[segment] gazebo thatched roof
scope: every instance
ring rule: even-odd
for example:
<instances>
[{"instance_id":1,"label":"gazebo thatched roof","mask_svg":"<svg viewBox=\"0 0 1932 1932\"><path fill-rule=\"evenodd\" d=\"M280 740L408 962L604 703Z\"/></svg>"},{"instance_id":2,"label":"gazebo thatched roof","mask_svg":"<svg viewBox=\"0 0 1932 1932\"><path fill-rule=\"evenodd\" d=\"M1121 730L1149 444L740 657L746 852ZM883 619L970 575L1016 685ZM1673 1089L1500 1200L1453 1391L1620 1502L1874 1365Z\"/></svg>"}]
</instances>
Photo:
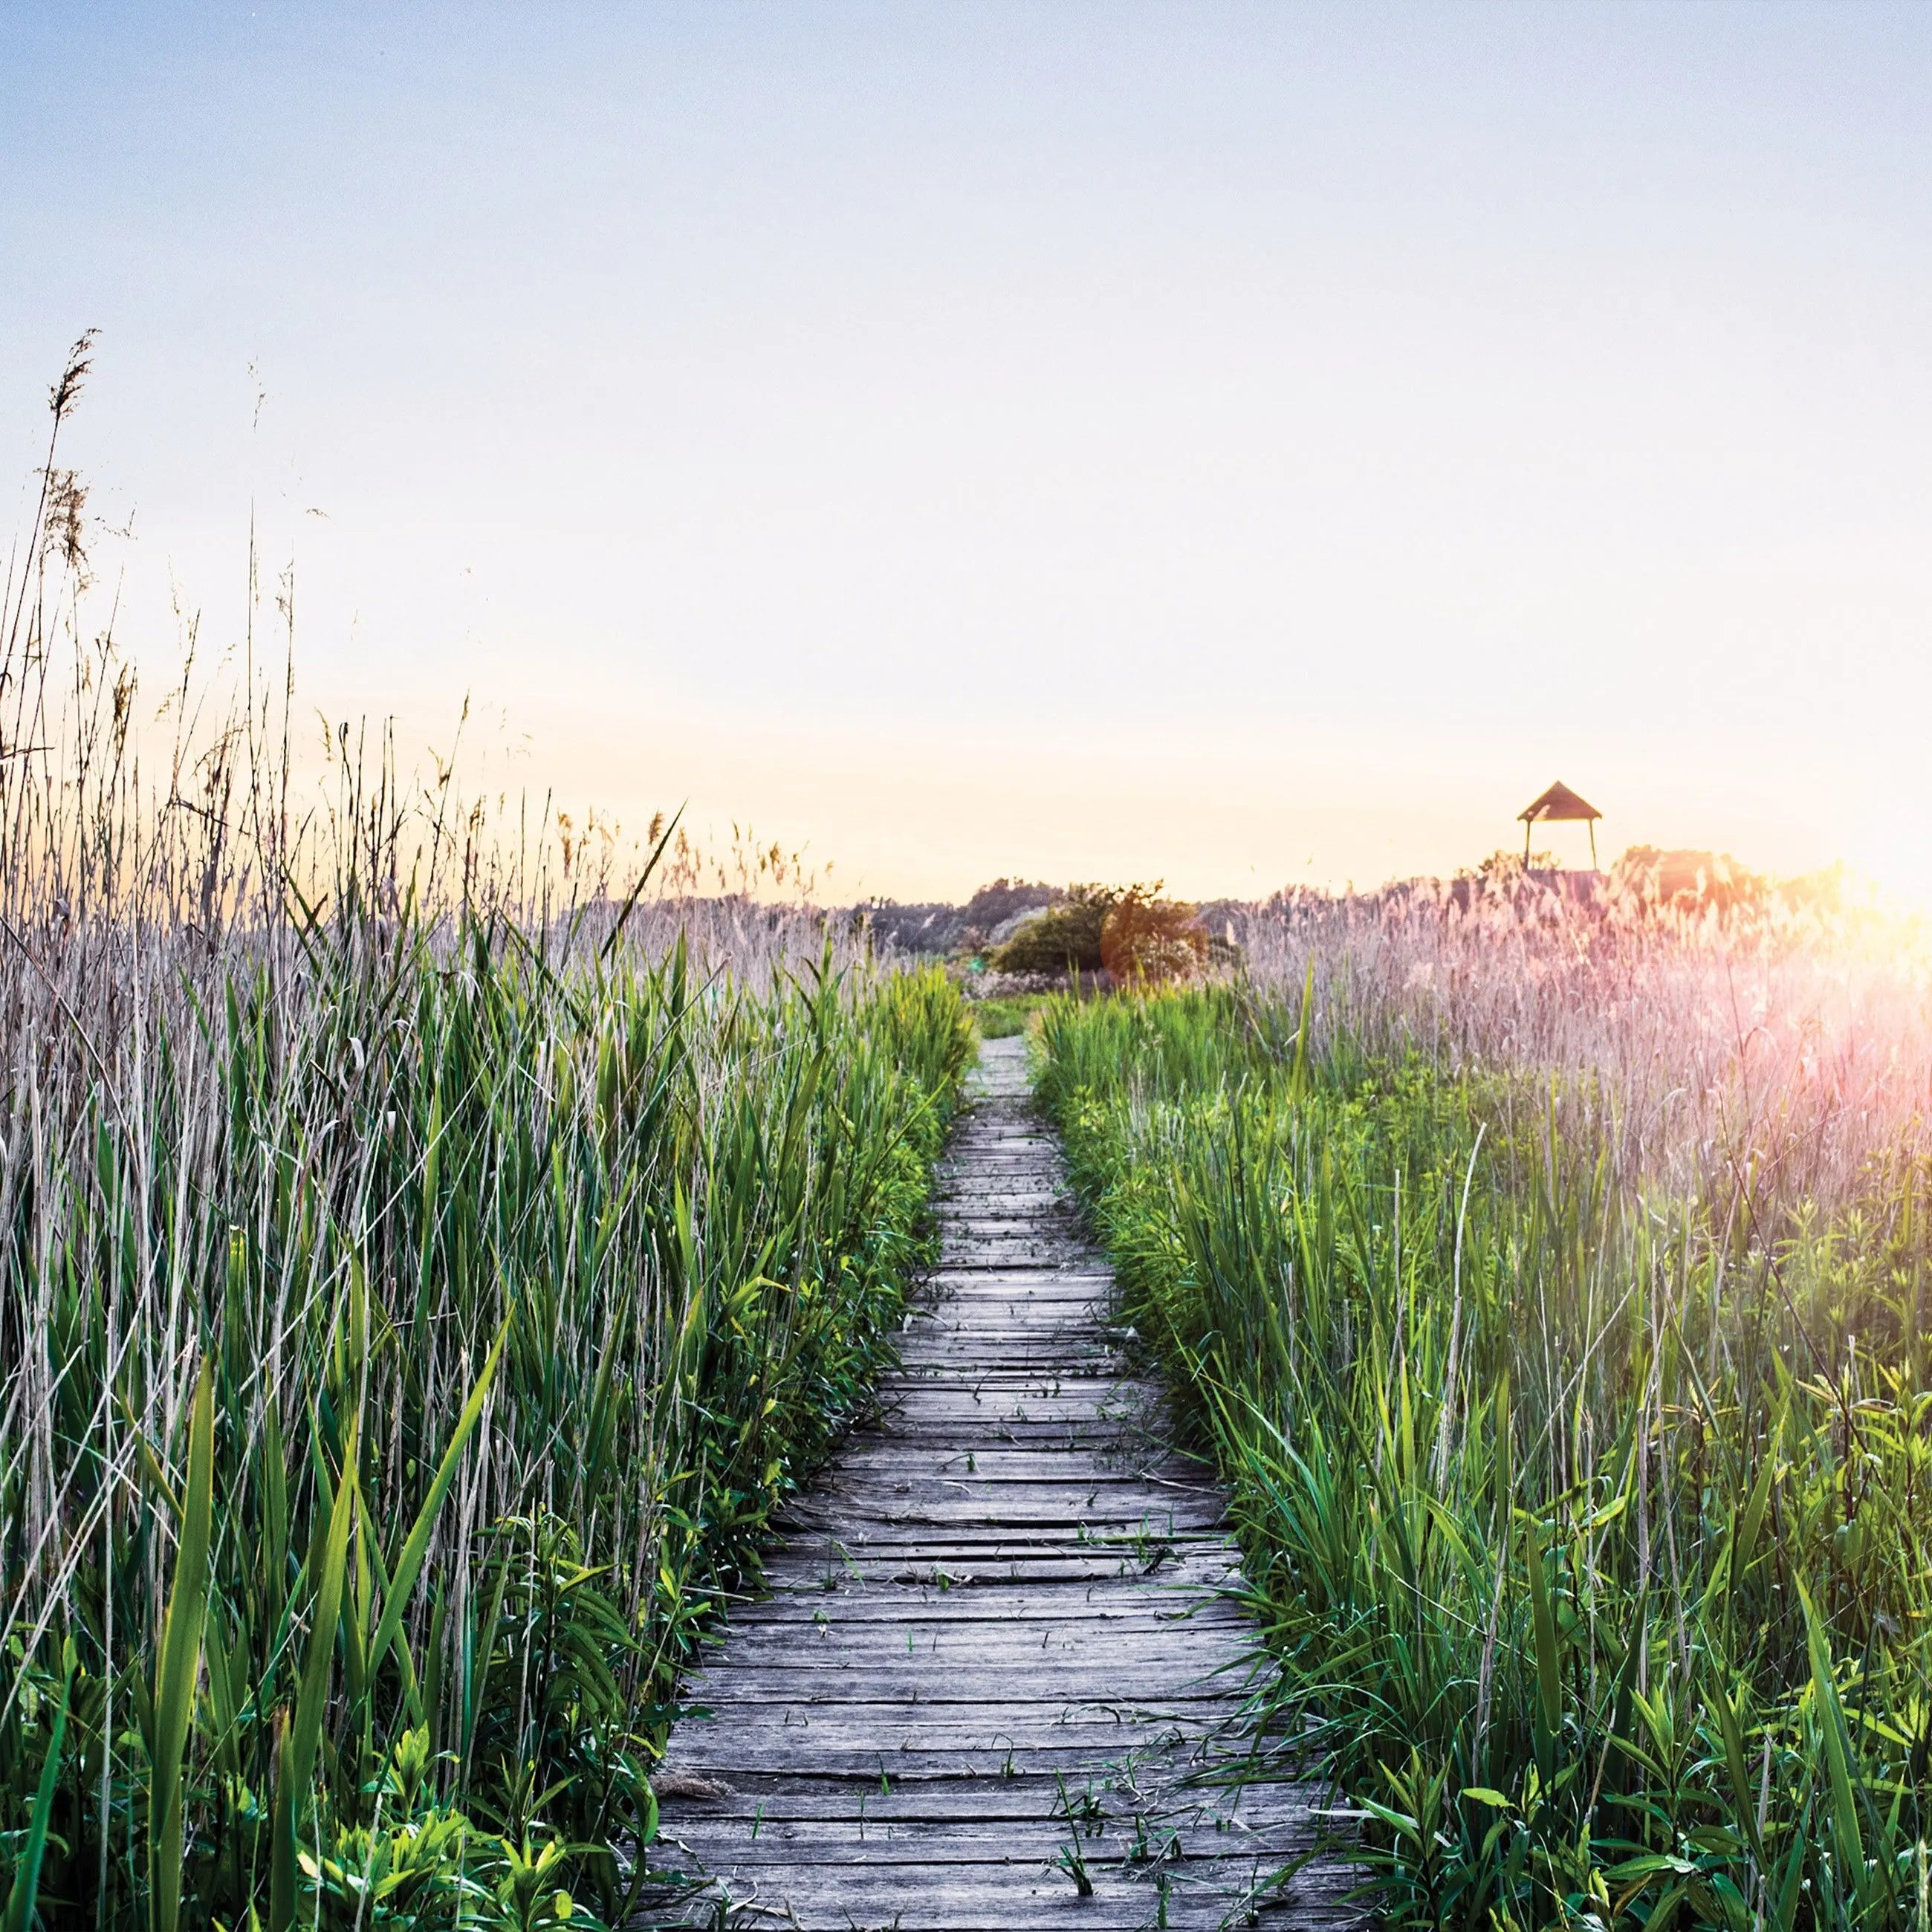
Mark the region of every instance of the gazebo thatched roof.
<instances>
[{"instance_id":1,"label":"gazebo thatched roof","mask_svg":"<svg viewBox=\"0 0 1932 1932\"><path fill-rule=\"evenodd\" d=\"M1540 821L1596 820L1603 816L1600 811L1559 781L1552 785L1518 815L1520 820L1528 824Z\"/></svg>"}]
</instances>

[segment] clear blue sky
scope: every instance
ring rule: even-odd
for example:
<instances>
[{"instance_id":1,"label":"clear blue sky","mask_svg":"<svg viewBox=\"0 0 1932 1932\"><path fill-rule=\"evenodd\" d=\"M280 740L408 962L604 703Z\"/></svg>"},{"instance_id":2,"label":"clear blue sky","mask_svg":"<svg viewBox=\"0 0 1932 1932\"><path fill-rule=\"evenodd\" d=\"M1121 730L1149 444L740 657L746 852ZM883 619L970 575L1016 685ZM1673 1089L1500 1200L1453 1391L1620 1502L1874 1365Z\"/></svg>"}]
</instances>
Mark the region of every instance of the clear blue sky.
<instances>
[{"instance_id":1,"label":"clear blue sky","mask_svg":"<svg viewBox=\"0 0 1932 1932\"><path fill-rule=\"evenodd\" d=\"M215 648L238 634L250 499L271 572L296 559L304 688L332 715L398 714L408 744L445 736L466 692L530 782L638 820L687 796L700 823L741 820L834 858L851 889L956 892L994 872L1147 877L1204 893L1448 868L1510 839L1514 811L1559 775L1606 809L1605 841L1719 844L1788 869L1843 854L1903 882L1932 885L1918 749L1932 688L1932 8L1878 4L944 5L307 8L14 6L0 19L0 475L24 487L62 350L87 325L104 337L71 449L127 542L123 632L164 662L178 594Z\"/></svg>"}]
</instances>

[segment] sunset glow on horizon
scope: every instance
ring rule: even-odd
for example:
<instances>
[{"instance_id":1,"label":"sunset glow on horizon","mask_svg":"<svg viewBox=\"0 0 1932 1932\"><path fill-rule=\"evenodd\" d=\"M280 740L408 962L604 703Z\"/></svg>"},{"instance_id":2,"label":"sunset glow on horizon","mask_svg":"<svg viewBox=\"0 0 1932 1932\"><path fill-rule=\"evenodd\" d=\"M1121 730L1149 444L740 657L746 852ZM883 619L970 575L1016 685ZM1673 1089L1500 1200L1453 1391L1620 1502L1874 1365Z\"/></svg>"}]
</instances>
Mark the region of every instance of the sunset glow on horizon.
<instances>
[{"instance_id":1,"label":"sunset glow on horizon","mask_svg":"<svg viewBox=\"0 0 1932 1932\"><path fill-rule=\"evenodd\" d=\"M0 242L15 271L0 308L0 448L24 528L49 383L82 328L103 333L65 455L93 488L95 572L156 701L195 617L205 662L243 637L251 515L266 614L290 569L303 703L326 718L394 718L406 757L447 746L466 699L492 778L640 830L662 808L715 840L737 821L832 866L822 897L962 898L988 878L1152 879L1198 898L1448 873L1521 841L1517 811L1559 776L1600 806L1603 862L1633 844L1712 849L1786 876L1843 862L1910 904L1932 906L1932 850L1916 742L1932 694L1932 161L1920 126L1932 65L1932 17L1914 7L1709 4L1513 8L1015 6L413 10L98 8L69 20L17 9L0 27ZM1580 828L1556 826L1551 847L1586 863Z\"/></svg>"}]
</instances>

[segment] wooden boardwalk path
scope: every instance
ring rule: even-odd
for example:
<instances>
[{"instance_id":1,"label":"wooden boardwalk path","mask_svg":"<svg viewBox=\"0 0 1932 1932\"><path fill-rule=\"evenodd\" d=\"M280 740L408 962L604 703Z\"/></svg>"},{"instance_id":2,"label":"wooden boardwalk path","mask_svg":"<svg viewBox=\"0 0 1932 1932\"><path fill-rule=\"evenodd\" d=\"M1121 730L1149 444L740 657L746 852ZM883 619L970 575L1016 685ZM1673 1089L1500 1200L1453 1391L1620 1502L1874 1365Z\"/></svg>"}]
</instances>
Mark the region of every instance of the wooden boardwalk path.
<instances>
[{"instance_id":1,"label":"wooden boardwalk path","mask_svg":"<svg viewBox=\"0 0 1932 1932\"><path fill-rule=\"evenodd\" d=\"M1157 1390L1126 1376L1109 1324L1110 1277L1066 1204L1058 1150L1028 1106L1022 1041L989 1042L942 1179L945 1245L933 1295L914 1314L877 1425L856 1434L826 1480L790 1511L766 1576L770 1595L736 1612L688 1697L666 1766L656 1867L709 1875L701 1891L659 1904L656 1924L996 1932L1061 1924L1096 1928L1345 1926L1358 1922L1340 1900L1352 1877L1326 1861L1278 1886L1274 1876L1313 1844L1318 1790L1258 1761L1241 1716L1254 1633L1226 1591L1239 1567L1209 1475L1165 1445Z\"/></svg>"}]
</instances>

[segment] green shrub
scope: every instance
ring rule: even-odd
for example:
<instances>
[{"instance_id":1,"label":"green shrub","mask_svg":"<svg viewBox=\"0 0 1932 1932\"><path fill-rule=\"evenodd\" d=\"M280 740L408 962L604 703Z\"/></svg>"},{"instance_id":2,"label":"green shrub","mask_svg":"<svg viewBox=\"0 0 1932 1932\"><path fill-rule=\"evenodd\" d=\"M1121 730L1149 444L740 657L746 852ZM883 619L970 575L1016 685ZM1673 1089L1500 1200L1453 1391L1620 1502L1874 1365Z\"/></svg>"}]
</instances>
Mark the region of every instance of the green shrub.
<instances>
[{"instance_id":1,"label":"green shrub","mask_svg":"<svg viewBox=\"0 0 1932 1932\"><path fill-rule=\"evenodd\" d=\"M1066 898L1031 918L991 956L988 963L997 972L1036 974L1096 973L1102 968L1102 931L1108 913L1124 895L1120 889L1089 884L1072 886Z\"/></svg>"},{"instance_id":2,"label":"green shrub","mask_svg":"<svg viewBox=\"0 0 1932 1932\"><path fill-rule=\"evenodd\" d=\"M1100 935L1102 964L1116 985L1146 986L1198 977L1209 956L1209 938L1193 904L1161 898L1136 886L1124 893L1106 914Z\"/></svg>"}]
</instances>

